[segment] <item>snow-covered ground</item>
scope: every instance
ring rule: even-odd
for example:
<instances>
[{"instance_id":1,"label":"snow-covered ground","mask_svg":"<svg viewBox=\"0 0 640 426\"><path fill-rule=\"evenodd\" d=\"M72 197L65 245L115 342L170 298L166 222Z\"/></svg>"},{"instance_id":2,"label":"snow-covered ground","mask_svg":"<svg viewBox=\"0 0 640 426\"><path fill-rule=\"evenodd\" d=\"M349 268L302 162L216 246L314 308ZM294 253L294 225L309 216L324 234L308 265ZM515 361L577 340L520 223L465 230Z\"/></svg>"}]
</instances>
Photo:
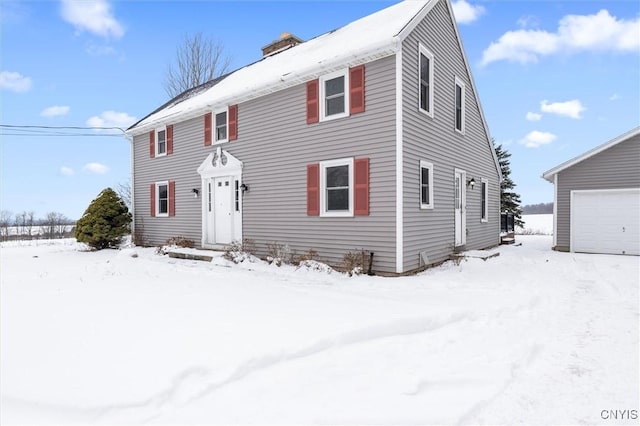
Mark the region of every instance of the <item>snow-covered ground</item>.
<instances>
[{"instance_id":1,"label":"snow-covered ground","mask_svg":"<svg viewBox=\"0 0 640 426\"><path fill-rule=\"evenodd\" d=\"M258 263L230 264L218 257L209 263L175 259L141 248L87 252L73 240L2 243L1 248L0 347L1 423L38 423L331 424L635 424L631 410L638 414L639 256L592 255L552 252L550 236L517 236L520 245L500 246L499 257L451 262L414 276L401 278L361 277ZM629 420L609 421L614 414Z\"/></svg>"},{"instance_id":2,"label":"snow-covered ground","mask_svg":"<svg viewBox=\"0 0 640 426\"><path fill-rule=\"evenodd\" d=\"M539 235L553 235L553 214L530 214L528 215L522 215L522 219L524 222L524 228L516 227L516 234Z\"/></svg>"}]
</instances>

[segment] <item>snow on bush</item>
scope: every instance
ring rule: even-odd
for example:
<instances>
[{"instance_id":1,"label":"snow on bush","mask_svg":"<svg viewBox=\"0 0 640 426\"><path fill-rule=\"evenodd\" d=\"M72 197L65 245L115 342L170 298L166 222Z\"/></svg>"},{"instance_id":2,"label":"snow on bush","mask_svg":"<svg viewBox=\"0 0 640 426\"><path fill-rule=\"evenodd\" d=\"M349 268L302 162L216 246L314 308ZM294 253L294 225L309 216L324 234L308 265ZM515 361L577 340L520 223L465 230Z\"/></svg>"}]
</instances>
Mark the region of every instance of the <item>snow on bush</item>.
<instances>
[{"instance_id":1,"label":"snow on bush","mask_svg":"<svg viewBox=\"0 0 640 426\"><path fill-rule=\"evenodd\" d=\"M302 270L307 272L311 271L316 272L330 274L335 270L328 265L314 260L304 260L299 263L297 270Z\"/></svg>"}]
</instances>

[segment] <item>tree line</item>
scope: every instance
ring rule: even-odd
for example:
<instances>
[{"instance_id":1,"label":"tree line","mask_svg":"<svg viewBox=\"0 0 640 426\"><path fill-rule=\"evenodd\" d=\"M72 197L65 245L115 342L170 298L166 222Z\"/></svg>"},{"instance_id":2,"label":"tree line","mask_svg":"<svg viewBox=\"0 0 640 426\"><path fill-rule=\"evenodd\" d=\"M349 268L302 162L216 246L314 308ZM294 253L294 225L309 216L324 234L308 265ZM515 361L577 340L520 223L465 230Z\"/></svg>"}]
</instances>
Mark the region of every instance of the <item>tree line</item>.
<instances>
[{"instance_id":1,"label":"tree line","mask_svg":"<svg viewBox=\"0 0 640 426\"><path fill-rule=\"evenodd\" d=\"M523 206L523 214L553 214L553 202L548 203L542 203L527 205Z\"/></svg>"},{"instance_id":2,"label":"tree line","mask_svg":"<svg viewBox=\"0 0 640 426\"><path fill-rule=\"evenodd\" d=\"M76 221L68 218L63 214L58 212L50 212L46 214L44 218L36 218L34 211L24 211L17 214L7 210L2 210L0 213L0 241L4 241L18 239L48 239L72 237Z\"/></svg>"}]
</instances>

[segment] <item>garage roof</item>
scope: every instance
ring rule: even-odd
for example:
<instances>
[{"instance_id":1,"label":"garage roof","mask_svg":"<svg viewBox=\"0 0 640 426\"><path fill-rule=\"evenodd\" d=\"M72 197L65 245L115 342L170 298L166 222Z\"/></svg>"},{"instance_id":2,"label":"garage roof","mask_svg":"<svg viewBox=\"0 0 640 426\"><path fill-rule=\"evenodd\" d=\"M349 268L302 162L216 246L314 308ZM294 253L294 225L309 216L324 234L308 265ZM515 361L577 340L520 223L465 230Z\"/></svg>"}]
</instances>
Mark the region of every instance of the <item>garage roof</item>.
<instances>
[{"instance_id":1,"label":"garage roof","mask_svg":"<svg viewBox=\"0 0 640 426\"><path fill-rule=\"evenodd\" d=\"M545 172L542 177L552 183L554 182L554 176L560 172L604 151L639 134L640 134L640 126L639 126L607 142L588 151L583 154L565 162Z\"/></svg>"}]
</instances>

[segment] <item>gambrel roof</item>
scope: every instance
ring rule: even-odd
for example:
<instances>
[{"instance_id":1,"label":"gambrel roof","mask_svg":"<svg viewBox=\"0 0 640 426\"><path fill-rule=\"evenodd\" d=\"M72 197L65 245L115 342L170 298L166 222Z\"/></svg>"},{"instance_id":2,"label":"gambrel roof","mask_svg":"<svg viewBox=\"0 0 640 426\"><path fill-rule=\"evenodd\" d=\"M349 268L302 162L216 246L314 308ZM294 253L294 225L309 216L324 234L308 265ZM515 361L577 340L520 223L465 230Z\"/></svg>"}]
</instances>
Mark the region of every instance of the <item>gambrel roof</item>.
<instances>
[{"instance_id":1,"label":"gambrel roof","mask_svg":"<svg viewBox=\"0 0 640 426\"><path fill-rule=\"evenodd\" d=\"M606 150L615 146L622 142L623 142L640 134L640 126L639 126L609 141L590 150L559 165L543 173L542 177L553 184L554 180L554 176L562 171L571 167Z\"/></svg>"}]
</instances>

